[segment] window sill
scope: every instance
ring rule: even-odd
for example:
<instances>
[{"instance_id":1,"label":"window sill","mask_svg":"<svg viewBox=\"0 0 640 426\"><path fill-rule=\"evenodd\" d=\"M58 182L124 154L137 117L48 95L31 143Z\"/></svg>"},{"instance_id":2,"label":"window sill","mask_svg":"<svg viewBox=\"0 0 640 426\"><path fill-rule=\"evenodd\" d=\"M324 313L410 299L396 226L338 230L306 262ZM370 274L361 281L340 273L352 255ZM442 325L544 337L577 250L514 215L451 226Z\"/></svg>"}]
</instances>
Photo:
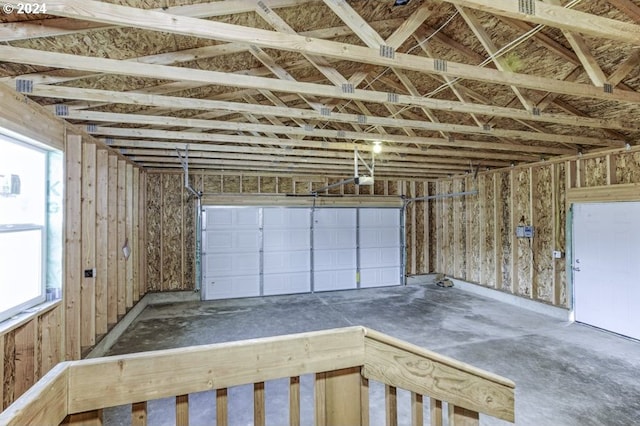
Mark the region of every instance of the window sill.
<instances>
[{"instance_id":1,"label":"window sill","mask_svg":"<svg viewBox=\"0 0 640 426\"><path fill-rule=\"evenodd\" d=\"M15 315L12 317L0 322L0 336L9 332L50 311L62 304L62 299L50 301L41 303Z\"/></svg>"}]
</instances>

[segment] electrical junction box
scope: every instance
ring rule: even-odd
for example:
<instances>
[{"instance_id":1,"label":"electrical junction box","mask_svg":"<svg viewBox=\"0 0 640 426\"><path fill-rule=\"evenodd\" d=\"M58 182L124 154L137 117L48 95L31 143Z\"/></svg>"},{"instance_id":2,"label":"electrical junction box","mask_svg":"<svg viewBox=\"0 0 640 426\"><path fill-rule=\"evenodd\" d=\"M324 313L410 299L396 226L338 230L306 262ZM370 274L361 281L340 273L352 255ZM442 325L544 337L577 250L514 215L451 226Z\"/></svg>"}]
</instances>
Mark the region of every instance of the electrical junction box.
<instances>
[{"instance_id":1,"label":"electrical junction box","mask_svg":"<svg viewBox=\"0 0 640 426\"><path fill-rule=\"evenodd\" d=\"M533 238L534 234L534 227L532 226L517 226L516 231L516 236L519 238Z\"/></svg>"}]
</instances>

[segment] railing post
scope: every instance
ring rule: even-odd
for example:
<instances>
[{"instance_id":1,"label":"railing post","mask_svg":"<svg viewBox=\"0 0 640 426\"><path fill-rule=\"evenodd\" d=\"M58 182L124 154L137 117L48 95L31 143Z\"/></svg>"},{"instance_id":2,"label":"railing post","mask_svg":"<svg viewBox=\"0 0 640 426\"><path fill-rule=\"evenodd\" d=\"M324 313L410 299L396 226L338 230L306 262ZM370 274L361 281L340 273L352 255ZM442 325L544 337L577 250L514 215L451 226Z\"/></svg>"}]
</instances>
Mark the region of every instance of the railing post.
<instances>
[{"instance_id":1,"label":"railing post","mask_svg":"<svg viewBox=\"0 0 640 426\"><path fill-rule=\"evenodd\" d=\"M81 413L74 414L68 415L63 423L64 425L91 426L102 426L103 422L102 418L103 410L99 410L89 411Z\"/></svg>"},{"instance_id":2,"label":"railing post","mask_svg":"<svg viewBox=\"0 0 640 426\"><path fill-rule=\"evenodd\" d=\"M321 373L316 376L316 425L336 425L341 424L356 425L360 425L362 421L361 404L361 380L360 367L349 368ZM324 407L322 407L322 399L324 399Z\"/></svg>"},{"instance_id":3,"label":"railing post","mask_svg":"<svg viewBox=\"0 0 640 426\"><path fill-rule=\"evenodd\" d=\"M132 405L132 426L147 426L147 403L145 400L144 402L134 403Z\"/></svg>"},{"instance_id":4,"label":"railing post","mask_svg":"<svg viewBox=\"0 0 640 426\"><path fill-rule=\"evenodd\" d=\"M449 418L449 426L479 426L479 413L460 407L449 404L449 412L448 410Z\"/></svg>"},{"instance_id":5,"label":"railing post","mask_svg":"<svg viewBox=\"0 0 640 426\"><path fill-rule=\"evenodd\" d=\"M442 426L443 424L442 401L438 400L434 398L430 398L430 422L431 426Z\"/></svg>"}]
</instances>

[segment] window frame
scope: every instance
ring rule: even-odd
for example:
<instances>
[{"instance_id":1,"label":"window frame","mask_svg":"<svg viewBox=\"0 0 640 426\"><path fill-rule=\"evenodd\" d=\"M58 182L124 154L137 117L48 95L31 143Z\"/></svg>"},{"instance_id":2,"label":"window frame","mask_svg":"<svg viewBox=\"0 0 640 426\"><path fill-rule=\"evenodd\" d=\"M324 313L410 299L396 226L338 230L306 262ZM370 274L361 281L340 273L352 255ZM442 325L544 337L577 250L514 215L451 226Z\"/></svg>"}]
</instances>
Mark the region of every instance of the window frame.
<instances>
[{"instance_id":1,"label":"window frame","mask_svg":"<svg viewBox=\"0 0 640 426\"><path fill-rule=\"evenodd\" d=\"M43 224L28 223L0 224L0 233L4 234L26 232L36 230L40 230L40 283L39 294L19 304L0 312L0 323L9 319L22 312L24 312L46 301L47 283L48 233L48 215L49 191L48 187L49 175L49 165L51 149L48 149L43 145L37 142L30 142L17 137L9 132L4 132L4 129L0 128L0 140L32 150L43 155L44 159L43 181L41 182L43 189ZM15 285L19 285L19 283L10 283L8 287Z\"/></svg>"}]
</instances>

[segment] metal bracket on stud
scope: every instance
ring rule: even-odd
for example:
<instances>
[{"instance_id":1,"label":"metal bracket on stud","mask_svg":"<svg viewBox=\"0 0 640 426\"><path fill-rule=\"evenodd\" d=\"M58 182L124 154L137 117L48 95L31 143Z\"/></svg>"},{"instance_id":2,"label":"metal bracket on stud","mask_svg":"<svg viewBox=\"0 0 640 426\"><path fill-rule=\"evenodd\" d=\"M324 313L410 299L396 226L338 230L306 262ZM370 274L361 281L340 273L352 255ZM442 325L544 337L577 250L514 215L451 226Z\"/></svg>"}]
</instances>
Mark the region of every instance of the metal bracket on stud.
<instances>
[{"instance_id":1,"label":"metal bracket on stud","mask_svg":"<svg viewBox=\"0 0 640 426\"><path fill-rule=\"evenodd\" d=\"M380 56L383 57L393 59L395 58L395 49L391 46L385 45L381 45L380 48Z\"/></svg>"},{"instance_id":2,"label":"metal bracket on stud","mask_svg":"<svg viewBox=\"0 0 640 426\"><path fill-rule=\"evenodd\" d=\"M536 107L533 107L532 110L532 115L536 116L540 116L541 115L541 111L540 108Z\"/></svg>"},{"instance_id":3,"label":"metal bracket on stud","mask_svg":"<svg viewBox=\"0 0 640 426\"><path fill-rule=\"evenodd\" d=\"M518 8L519 12L524 13L528 15L535 15L535 0L519 0Z\"/></svg>"},{"instance_id":4,"label":"metal bracket on stud","mask_svg":"<svg viewBox=\"0 0 640 426\"><path fill-rule=\"evenodd\" d=\"M436 71L445 72L447 71L447 61L442 59L435 59L434 62L434 68Z\"/></svg>"},{"instance_id":5,"label":"metal bracket on stud","mask_svg":"<svg viewBox=\"0 0 640 426\"><path fill-rule=\"evenodd\" d=\"M257 4L264 12L268 14L271 13L271 9L262 1L261 0L257 2Z\"/></svg>"},{"instance_id":6,"label":"metal bracket on stud","mask_svg":"<svg viewBox=\"0 0 640 426\"><path fill-rule=\"evenodd\" d=\"M613 85L609 83L605 83L603 87L604 88L604 92L607 93L612 94L613 92Z\"/></svg>"},{"instance_id":7,"label":"metal bracket on stud","mask_svg":"<svg viewBox=\"0 0 640 426\"><path fill-rule=\"evenodd\" d=\"M354 93L355 89L354 85L351 83L343 83L341 87L343 93Z\"/></svg>"},{"instance_id":8,"label":"metal bracket on stud","mask_svg":"<svg viewBox=\"0 0 640 426\"><path fill-rule=\"evenodd\" d=\"M486 131L491 131L492 129L491 125L489 124L483 124L483 130Z\"/></svg>"},{"instance_id":9,"label":"metal bracket on stud","mask_svg":"<svg viewBox=\"0 0 640 426\"><path fill-rule=\"evenodd\" d=\"M97 130L97 125L95 124L87 124L86 127L86 131L90 133L98 131Z\"/></svg>"},{"instance_id":10,"label":"metal bracket on stud","mask_svg":"<svg viewBox=\"0 0 640 426\"><path fill-rule=\"evenodd\" d=\"M20 93L32 93L33 91L33 81L31 80L21 79L17 79L15 80L16 86L16 91Z\"/></svg>"},{"instance_id":11,"label":"metal bracket on stud","mask_svg":"<svg viewBox=\"0 0 640 426\"><path fill-rule=\"evenodd\" d=\"M60 116L66 116L69 114L69 110L67 105L63 105L57 104L59 105L55 105L55 115Z\"/></svg>"},{"instance_id":12,"label":"metal bracket on stud","mask_svg":"<svg viewBox=\"0 0 640 426\"><path fill-rule=\"evenodd\" d=\"M320 111L321 115L324 116L329 116L331 115L331 111L330 108L326 107L322 107Z\"/></svg>"},{"instance_id":13,"label":"metal bracket on stud","mask_svg":"<svg viewBox=\"0 0 640 426\"><path fill-rule=\"evenodd\" d=\"M304 129L306 130L304 131L312 132L314 130L314 126L310 124L305 124Z\"/></svg>"},{"instance_id":14,"label":"metal bracket on stud","mask_svg":"<svg viewBox=\"0 0 640 426\"><path fill-rule=\"evenodd\" d=\"M393 103L397 103L399 100L399 95L396 93L388 93L387 96L387 101Z\"/></svg>"},{"instance_id":15,"label":"metal bracket on stud","mask_svg":"<svg viewBox=\"0 0 640 426\"><path fill-rule=\"evenodd\" d=\"M367 117L364 115L359 115L358 114L357 119L358 124L366 124L367 122Z\"/></svg>"},{"instance_id":16,"label":"metal bracket on stud","mask_svg":"<svg viewBox=\"0 0 640 426\"><path fill-rule=\"evenodd\" d=\"M342 130L338 130L340 131L337 131L337 137L340 138L345 138L346 136L346 132Z\"/></svg>"}]
</instances>

